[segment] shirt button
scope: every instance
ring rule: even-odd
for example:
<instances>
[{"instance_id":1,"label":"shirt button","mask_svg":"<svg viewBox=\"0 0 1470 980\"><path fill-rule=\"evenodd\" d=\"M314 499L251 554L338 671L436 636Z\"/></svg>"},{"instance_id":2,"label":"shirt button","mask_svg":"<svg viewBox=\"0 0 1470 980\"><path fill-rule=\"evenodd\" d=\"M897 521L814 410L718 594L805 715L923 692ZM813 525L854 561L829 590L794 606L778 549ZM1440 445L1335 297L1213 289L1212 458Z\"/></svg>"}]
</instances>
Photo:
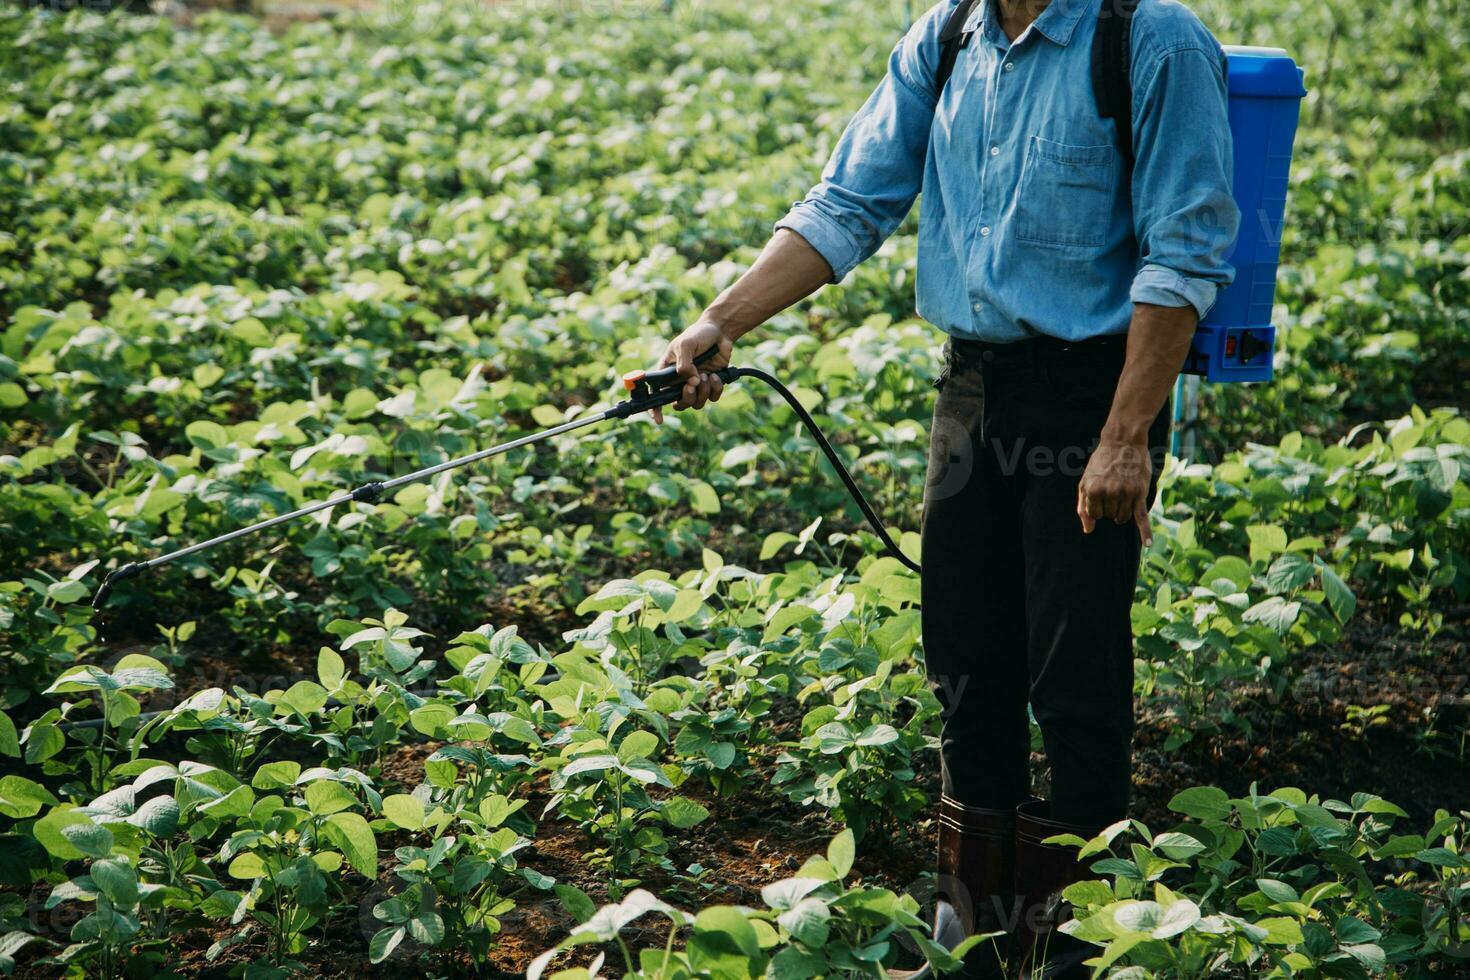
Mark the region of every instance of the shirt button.
<instances>
[{"instance_id":1,"label":"shirt button","mask_svg":"<svg viewBox=\"0 0 1470 980\"><path fill-rule=\"evenodd\" d=\"M999 155L1001 149L997 146L992 146L990 150L990 155L995 156Z\"/></svg>"},{"instance_id":2,"label":"shirt button","mask_svg":"<svg viewBox=\"0 0 1470 980\"><path fill-rule=\"evenodd\" d=\"M989 350L982 351L982 359L986 362L990 362L994 360L994 352Z\"/></svg>"},{"instance_id":3,"label":"shirt button","mask_svg":"<svg viewBox=\"0 0 1470 980\"><path fill-rule=\"evenodd\" d=\"M1008 72L1015 70L1015 62L1006 62L1004 66L1004 70Z\"/></svg>"},{"instance_id":4,"label":"shirt button","mask_svg":"<svg viewBox=\"0 0 1470 980\"><path fill-rule=\"evenodd\" d=\"M987 237L991 234L991 229L989 226L985 226L980 229L981 237Z\"/></svg>"},{"instance_id":5,"label":"shirt button","mask_svg":"<svg viewBox=\"0 0 1470 980\"><path fill-rule=\"evenodd\" d=\"M972 304L972 310L977 313L981 312L982 307L981 303L977 301Z\"/></svg>"}]
</instances>

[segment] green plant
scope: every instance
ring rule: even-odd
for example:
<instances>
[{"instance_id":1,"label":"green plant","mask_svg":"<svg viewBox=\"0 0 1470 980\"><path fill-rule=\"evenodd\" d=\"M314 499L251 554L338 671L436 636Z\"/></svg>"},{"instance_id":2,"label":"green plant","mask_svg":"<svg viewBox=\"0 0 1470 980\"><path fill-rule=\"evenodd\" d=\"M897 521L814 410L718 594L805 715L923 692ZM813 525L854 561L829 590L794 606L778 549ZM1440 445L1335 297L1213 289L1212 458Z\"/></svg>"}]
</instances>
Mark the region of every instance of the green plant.
<instances>
[{"instance_id":1,"label":"green plant","mask_svg":"<svg viewBox=\"0 0 1470 980\"><path fill-rule=\"evenodd\" d=\"M350 786L366 784L350 772L333 773L321 770L305 773L292 761L266 763L256 773L249 787L239 786L240 802L234 806L237 828L217 855L230 877L247 884L245 892L218 890L210 898L215 908L228 911L231 924L239 924L247 916L264 929L272 963L288 967L306 947L306 933L327 919L340 886L333 877L345 864L372 880L377 875L378 855L375 836L367 821L356 809L362 805ZM255 925L248 924L210 948L213 956L252 937ZM257 798L251 787L267 794Z\"/></svg>"},{"instance_id":2,"label":"green plant","mask_svg":"<svg viewBox=\"0 0 1470 980\"><path fill-rule=\"evenodd\" d=\"M628 977L644 980L682 980L711 975L754 978L764 976L887 976L883 964L893 961L900 937L921 950L927 962L943 973L957 969L965 952L986 937L969 937L951 952L931 940L913 898L883 889L846 885L854 857L854 836L846 830L831 841L825 857L811 856L795 876L764 887L761 894L767 908L760 910L731 906L712 906L691 917L639 888L621 902L596 910L584 896L576 895L566 904L580 912L581 924L567 939L538 957L526 974L530 980L538 980L556 955L580 945L618 943ZM664 948L643 948L636 958L619 934L626 926L650 912L659 912L671 922ZM563 980L575 980L593 975L583 968L552 974ZM675 941L685 928L688 936L681 944Z\"/></svg>"},{"instance_id":3,"label":"green plant","mask_svg":"<svg viewBox=\"0 0 1470 980\"><path fill-rule=\"evenodd\" d=\"M658 800L648 791L652 787L674 788L667 772L650 758L660 745L657 734L637 729L624 732L615 746L602 737L585 737L558 758L547 760L553 771L551 786L556 792L548 806L579 822L586 832L605 843L586 855L591 864L605 869L614 896L638 882L623 877L644 863L664 863L667 846L662 826L685 830L707 819L710 812L696 801L678 795ZM615 728L608 731L608 739L616 733Z\"/></svg>"},{"instance_id":4,"label":"green plant","mask_svg":"<svg viewBox=\"0 0 1470 980\"><path fill-rule=\"evenodd\" d=\"M1388 724L1391 706L1384 704L1370 706L1348 705L1345 709L1346 720L1338 727L1357 741L1363 741L1371 729Z\"/></svg>"},{"instance_id":5,"label":"green plant","mask_svg":"<svg viewBox=\"0 0 1470 980\"><path fill-rule=\"evenodd\" d=\"M1178 793L1169 806L1191 820L1156 836L1138 821L1120 821L1089 842L1070 836L1054 840L1079 847L1079 860L1108 855L1089 864L1092 871L1112 879L1074 884L1065 892L1077 915L1063 930L1100 947L1096 968L1129 967L1137 977L1208 977L1234 968L1255 976L1364 977L1390 969L1417 977L1430 950L1457 958L1465 956L1462 885L1470 861L1461 850L1463 820L1441 811L1426 835L1396 834L1392 826L1406 815L1401 808L1370 794L1356 794L1350 802L1325 800L1291 789L1233 799L1216 788L1198 787ZM1368 874L1375 862L1409 862L1409 868L1380 882ZM1428 879L1437 903L1431 908L1417 882Z\"/></svg>"}]
</instances>

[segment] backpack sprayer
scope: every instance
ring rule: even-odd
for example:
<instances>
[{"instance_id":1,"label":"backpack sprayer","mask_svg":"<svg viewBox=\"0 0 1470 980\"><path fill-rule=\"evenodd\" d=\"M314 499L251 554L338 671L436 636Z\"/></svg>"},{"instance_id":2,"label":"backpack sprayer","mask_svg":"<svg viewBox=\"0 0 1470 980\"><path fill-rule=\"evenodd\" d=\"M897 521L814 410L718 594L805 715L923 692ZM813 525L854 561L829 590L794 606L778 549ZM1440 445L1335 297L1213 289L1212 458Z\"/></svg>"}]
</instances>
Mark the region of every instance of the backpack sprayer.
<instances>
[{"instance_id":1,"label":"backpack sprayer","mask_svg":"<svg viewBox=\"0 0 1470 980\"><path fill-rule=\"evenodd\" d=\"M356 502L375 503L387 492L569 432L606 421L626 419L649 410L675 403L680 397L685 380L672 366L653 371L631 371L621 378L630 397L603 411L384 481L370 482L336 496L217 536L147 560L125 564L107 574L91 602L94 609L101 608L118 582L174 561L256 533L341 505ZM912 571L919 572L920 566L900 550L817 423L787 387L770 374L758 369L729 366L713 373L727 384L747 377L760 380L774 388L806 426L887 551ZM694 359L701 362L716 354L718 347L711 347Z\"/></svg>"},{"instance_id":2,"label":"backpack sprayer","mask_svg":"<svg viewBox=\"0 0 1470 980\"><path fill-rule=\"evenodd\" d=\"M1176 456L1193 456L1193 428L1197 415L1199 382L1251 382L1272 380L1276 335L1271 323L1293 146L1301 100L1306 94L1302 71L1282 48L1226 46L1229 120L1233 139L1233 194L1241 215L1240 229L1228 259L1237 274L1199 324L1173 396L1171 453Z\"/></svg>"}]
</instances>

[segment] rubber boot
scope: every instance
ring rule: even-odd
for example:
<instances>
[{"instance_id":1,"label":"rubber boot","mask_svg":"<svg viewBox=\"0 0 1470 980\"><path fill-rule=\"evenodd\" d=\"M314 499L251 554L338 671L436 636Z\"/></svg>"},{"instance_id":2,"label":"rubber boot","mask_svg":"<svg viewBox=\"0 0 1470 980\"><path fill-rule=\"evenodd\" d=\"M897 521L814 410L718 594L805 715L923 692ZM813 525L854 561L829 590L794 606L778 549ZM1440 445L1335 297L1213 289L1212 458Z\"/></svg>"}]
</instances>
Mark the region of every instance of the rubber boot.
<instances>
[{"instance_id":1,"label":"rubber boot","mask_svg":"<svg viewBox=\"0 0 1470 980\"><path fill-rule=\"evenodd\" d=\"M937 864L937 890L933 939L947 949L952 949L969 935L1009 929L1015 869L1015 811L968 807L946 796L940 800ZM981 942L966 956L964 970L946 975L964 980L1005 980L1004 960L1008 938L1003 936ZM888 971L892 980L919 980L932 974L928 964L915 971Z\"/></svg>"},{"instance_id":2,"label":"rubber boot","mask_svg":"<svg viewBox=\"0 0 1470 980\"><path fill-rule=\"evenodd\" d=\"M1017 807L1015 892L1018 914L1012 947L1018 964L1020 980L1089 980L1093 971L1082 962L1099 954L1099 947L1073 938L1056 929L1071 916L1071 909L1061 894L1067 886L1091 876L1086 864L1078 861L1076 847L1042 844L1045 839L1063 834L1073 834L1089 840L1104 828L1100 827L1072 825L1050 819L1048 802L1034 799Z\"/></svg>"}]
</instances>

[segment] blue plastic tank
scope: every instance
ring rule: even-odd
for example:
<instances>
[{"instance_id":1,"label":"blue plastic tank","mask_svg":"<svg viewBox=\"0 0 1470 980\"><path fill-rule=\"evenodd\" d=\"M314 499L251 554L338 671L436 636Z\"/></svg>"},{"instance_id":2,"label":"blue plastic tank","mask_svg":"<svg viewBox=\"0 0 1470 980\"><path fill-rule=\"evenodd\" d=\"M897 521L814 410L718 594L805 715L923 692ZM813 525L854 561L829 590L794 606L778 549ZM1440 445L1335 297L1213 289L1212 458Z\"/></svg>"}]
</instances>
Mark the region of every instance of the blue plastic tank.
<instances>
[{"instance_id":1,"label":"blue plastic tank","mask_svg":"<svg viewBox=\"0 0 1470 980\"><path fill-rule=\"evenodd\" d=\"M1201 322L1185 370L1213 382L1269 380L1272 376L1272 354L1275 339L1271 321L1293 144L1298 123L1300 103L1306 92L1303 72L1283 49L1226 45L1228 64L1229 117L1234 147L1234 197L1241 213L1239 234L1229 260L1236 272L1233 284L1220 292L1215 304Z\"/></svg>"}]
</instances>

